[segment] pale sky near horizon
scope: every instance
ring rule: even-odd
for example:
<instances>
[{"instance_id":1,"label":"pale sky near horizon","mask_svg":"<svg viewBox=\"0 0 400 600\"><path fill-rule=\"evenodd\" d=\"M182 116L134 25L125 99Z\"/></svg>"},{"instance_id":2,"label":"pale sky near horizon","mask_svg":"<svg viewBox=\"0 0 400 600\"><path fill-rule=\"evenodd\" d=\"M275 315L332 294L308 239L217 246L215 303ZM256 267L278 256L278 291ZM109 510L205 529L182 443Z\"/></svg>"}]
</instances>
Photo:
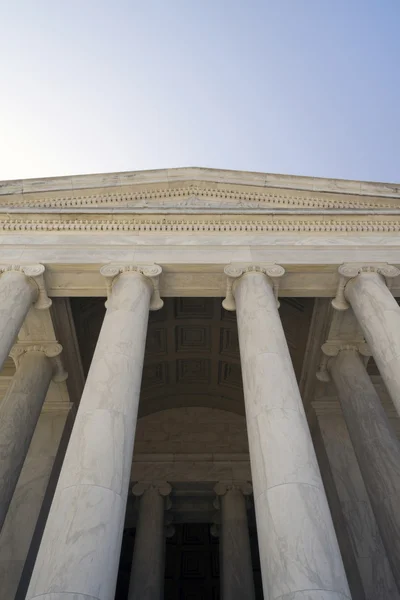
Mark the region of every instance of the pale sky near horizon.
<instances>
[{"instance_id":1,"label":"pale sky near horizon","mask_svg":"<svg viewBox=\"0 0 400 600\"><path fill-rule=\"evenodd\" d=\"M0 180L22 178L190 166L196 166L366 180L400 182L400 0L200 0L156 0L138 1L69 0L65 2L45 0L4 0L0 5Z\"/></svg>"}]
</instances>

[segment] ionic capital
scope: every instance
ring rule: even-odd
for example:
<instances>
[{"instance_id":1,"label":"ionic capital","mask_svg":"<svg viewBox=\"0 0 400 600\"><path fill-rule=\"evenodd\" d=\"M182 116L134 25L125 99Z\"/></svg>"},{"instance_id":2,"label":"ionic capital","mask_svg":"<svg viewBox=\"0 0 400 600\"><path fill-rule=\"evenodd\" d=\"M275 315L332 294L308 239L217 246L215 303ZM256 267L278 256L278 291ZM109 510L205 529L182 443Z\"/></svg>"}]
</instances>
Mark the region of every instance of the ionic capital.
<instances>
[{"instance_id":1,"label":"ionic capital","mask_svg":"<svg viewBox=\"0 0 400 600\"><path fill-rule=\"evenodd\" d=\"M231 311L235 311L236 307L234 295L234 282L245 274L251 272L257 272L262 273L268 277L272 286L278 307L279 307L278 294L279 282L279 278L283 276L286 270L281 266L274 263L244 264L234 264L232 263L224 268L224 272L227 278L226 298L223 300L222 305L225 310Z\"/></svg>"},{"instance_id":2,"label":"ionic capital","mask_svg":"<svg viewBox=\"0 0 400 600\"><path fill-rule=\"evenodd\" d=\"M37 298L34 307L40 310L46 309L50 307L52 303L51 299L49 298L45 287L44 276L45 267L41 264L37 264L33 265L0 265L0 274L7 272L14 271L23 273L34 287L37 292Z\"/></svg>"},{"instance_id":3,"label":"ionic capital","mask_svg":"<svg viewBox=\"0 0 400 600\"><path fill-rule=\"evenodd\" d=\"M154 489L158 492L160 496L167 498L167 502L166 507L167 511L171 506L171 504L168 498L172 491L172 486L168 482L164 481L155 481L153 482L136 482L132 487L132 493L135 497L139 498L150 488Z\"/></svg>"},{"instance_id":4,"label":"ionic capital","mask_svg":"<svg viewBox=\"0 0 400 600\"><path fill-rule=\"evenodd\" d=\"M253 491L252 484L246 481L229 481L231 482L220 481L215 485L213 489L216 495L216 497L213 502L214 507L218 510L220 509L220 502L219 498L225 495L230 491L240 491L243 496L247 497L251 495Z\"/></svg>"},{"instance_id":5,"label":"ionic capital","mask_svg":"<svg viewBox=\"0 0 400 600\"><path fill-rule=\"evenodd\" d=\"M32 352L42 352L51 361L53 372L52 380L57 383L67 380L68 374L64 369L61 358L62 348L61 344L54 342L41 342L37 343L27 342L19 342L13 346L10 352L10 355L14 361L16 368L18 369L22 357L26 354Z\"/></svg>"},{"instance_id":6,"label":"ionic capital","mask_svg":"<svg viewBox=\"0 0 400 600\"><path fill-rule=\"evenodd\" d=\"M143 496L147 490L151 489L155 490L164 501L164 510L169 511L173 505L169 496L170 496L172 489L171 485L165 481L155 481L151 482L138 482L133 485L132 489L132 493L137 500ZM166 513L164 519L164 535L168 538L173 536L175 532L175 528L173 524L173 517L170 513Z\"/></svg>"},{"instance_id":7,"label":"ionic capital","mask_svg":"<svg viewBox=\"0 0 400 600\"><path fill-rule=\"evenodd\" d=\"M340 311L347 310L350 306L345 297L345 287L350 280L356 277L361 273L366 272L374 272L383 276L388 287L390 289L392 279L400 275L400 270L396 267L387 263L372 263L368 264L362 263L343 263L338 270L340 276L336 296L332 301L332 305L335 309Z\"/></svg>"},{"instance_id":8,"label":"ionic capital","mask_svg":"<svg viewBox=\"0 0 400 600\"><path fill-rule=\"evenodd\" d=\"M341 351L349 351L356 352L365 358L369 358L372 354L367 343L362 341L354 342L343 342L335 340L336 341L328 341L322 345L321 350L322 348L323 355L321 363L316 375L318 380L325 383L330 382L330 378L329 369L331 361L338 356Z\"/></svg>"},{"instance_id":9,"label":"ionic capital","mask_svg":"<svg viewBox=\"0 0 400 600\"><path fill-rule=\"evenodd\" d=\"M114 281L120 274L129 272L138 273L147 278L151 284L153 288L150 304L150 310L153 311L161 309L164 303L160 296L159 287L159 277L162 271L161 265L153 264L142 265L140 264L129 264L125 265L121 264L108 264L101 267L100 272L106 279L107 293L107 298L109 299Z\"/></svg>"}]
</instances>

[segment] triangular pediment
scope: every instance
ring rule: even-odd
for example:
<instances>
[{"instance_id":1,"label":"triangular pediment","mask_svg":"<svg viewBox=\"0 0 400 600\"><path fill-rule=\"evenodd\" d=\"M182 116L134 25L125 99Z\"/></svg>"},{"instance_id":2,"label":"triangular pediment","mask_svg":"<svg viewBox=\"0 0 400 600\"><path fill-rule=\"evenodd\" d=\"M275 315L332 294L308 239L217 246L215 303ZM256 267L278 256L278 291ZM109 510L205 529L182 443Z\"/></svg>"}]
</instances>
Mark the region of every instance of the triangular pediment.
<instances>
[{"instance_id":1,"label":"triangular pediment","mask_svg":"<svg viewBox=\"0 0 400 600\"><path fill-rule=\"evenodd\" d=\"M228 213L235 214L296 211L310 213L321 211L380 211L400 209L400 187L394 184L386 184L253 173L192 168L55 178L6 182L0 182L0 210L10 209L14 212L27 210L40 212L63 209L89 212L93 212L166 213Z\"/></svg>"}]
</instances>

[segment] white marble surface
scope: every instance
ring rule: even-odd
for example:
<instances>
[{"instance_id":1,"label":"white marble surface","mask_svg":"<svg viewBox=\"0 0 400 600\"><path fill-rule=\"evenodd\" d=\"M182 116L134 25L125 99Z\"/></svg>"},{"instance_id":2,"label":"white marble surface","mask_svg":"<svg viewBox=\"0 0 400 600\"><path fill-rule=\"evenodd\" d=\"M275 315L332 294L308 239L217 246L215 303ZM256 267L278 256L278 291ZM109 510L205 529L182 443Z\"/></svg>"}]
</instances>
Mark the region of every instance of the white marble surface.
<instances>
[{"instance_id":1,"label":"white marble surface","mask_svg":"<svg viewBox=\"0 0 400 600\"><path fill-rule=\"evenodd\" d=\"M387 286L383 276L375 272L362 272L348 282L345 288L345 297L349 301L361 327L395 406L400 416L400 308Z\"/></svg>"},{"instance_id":2,"label":"white marble surface","mask_svg":"<svg viewBox=\"0 0 400 600\"><path fill-rule=\"evenodd\" d=\"M249 495L252 489L250 485L231 484L225 485L222 482L216 485L214 489L219 499L221 515L220 519L221 525L219 538L220 550L220 566L221 600L254 600L255 596L249 535L245 494Z\"/></svg>"},{"instance_id":3,"label":"white marble surface","mask_svg":"<svg viewBox=\"0 0 400 600\"><path fill-rule=\"evenodd\" d=\"M303 407L272 287L267 277L262 273L250 272L235 281L233 289L236 303L250 453L264 594L269 600L307 598L326 600L351 598L340 554Z\"/></svg>"},{"instance_id":4,"label":"white marble surface","mask_svg":"<svg viewBox=\"0 0 400 600\"><path fill-rule=\"evenodd\" d=\"M55 177L0 181L0 195L25 195L48 191L66 191L75 192L75 196L82 194L81 190L92 188L115 188L120 189L133 184L149 184L156 185L163 182L167 187L173 187L175 182L209 182L217 189L222 184L246 186L256 186L260 188L276 188L300 190L315 190L324 192L343 193L360 195L381 196L385 198L398 198L400 194L400 185L394 183L374 182L282 174L208 168L202 167L183 167L177 168L91 174ZM29 203L29 195L26 202Z\"/></svg>"},{"instance_id":5,"label":"white marble surface","mask_svg":"<svg viewBox=\"0 0 400 600\"><path fill-rule=\"evenodd\" d=\"M333 297L336 293L338 282L337 265L350 260L367 262L378 261L400 264L400 237L397 232L375 233L371 232L351 233L257 232L253 233L242 230L238 232L229 231L211 234L207 231L158 233L150 232L127 233L122 231L90 232L69 231L36 233L20 232L0 234L0 245L3 261L7 263L41 261L46 264L45 281L50 297L93 296L105 296L105 282L99 272L99 267L107 261L124 262L161 263L165 268L160 280L161 296L223 296L226 286L226 279L222 271L228 262L281 262L285 264L286 273L280 285L281 296L314 297ZM400 278L395 278L391 291L396 296L400 296Z\"/></svg>"},{"instance_id":6,"label":"white marble surface","mask_svg":"<svg viewBox=\"0 0 400 600\"><path fill-rule=\"evenodd\" d=\"M0 536L0 600L13 600L18 586L47 487L68 413L65 411L59 414L55 413L42 413L40 417L25 460Z\"/></svg>"},{"instance_id":7,"label":"white marble surface","mask_svg":"<svg viewBox=\"0 0 400 600\"><path fill-rule=\"evenodd\" d=\"M397 585L400 589L400 515L399 511L400 499L400 444L387 418L383 407L358 352L354 350L342 350L328 365L339 396L344 416L379 529Z\"/></svg>"},{"instance_id":8,"label":"white marble surface","mask_svg":"<svg viewBox=\"0 0 400 600\"><path fill-rule=\"evenodd\" d=\"M365 486L344 419L341 414L319 414L318 419L330 466L351 542L353 551L361 578L366 600L399 600L400 598L376 522Z\"/></svg>"},{"instance_id":9,"label":"white marble surface","mask_svg":"<svg viewBox=\"0 0 400 600\"><path fill-rule=\"evenodd\" d=\"M37 295L37 291L27 277L22 272L13 270L4 272L0 276L0 369L7 358L24 320L31 306Z\"/></svg>"},{"instance_id":10,"label":"white marble surface","mask_svg":"<svg viewBox=\"0 0 400 600\"><path fill-rule=\"evenodd\" d=\"M52 366L48 357L42 352L27 352L22 355L16 372L10 384L5 397L0 405L0 530L3 524L20 474L48 389L52 375Z\"/></svg>"},{"instance_id":11,"label":"white marble surface","mask_svg":"<svg viewBox=\"0 0 400 600\"><path fill-rule=\"evenodd\" d=\"M166 505L166 497L171 493L171 487L167 482L150 484L136 484L133 488L133 494L140 499L138 518L136 529L135 541L128 596L128 600L159 600L163 599L165 560L165 520L164 516Z\"/></svg>"},{"instance_id":12,"label":"white marble surface","mask_svg":"<svg viewBox=\"0 0 400 600\"><path fill-rule=\"evenodd\" d=\"M80 597L101 600L113 600L116 582L135 431L150 299L153 285L137 272L123 273L115 279L107 310L88 376L38 555L26 599L61 597L66 600L74 600Z\"/></svg>"}]
</instances>

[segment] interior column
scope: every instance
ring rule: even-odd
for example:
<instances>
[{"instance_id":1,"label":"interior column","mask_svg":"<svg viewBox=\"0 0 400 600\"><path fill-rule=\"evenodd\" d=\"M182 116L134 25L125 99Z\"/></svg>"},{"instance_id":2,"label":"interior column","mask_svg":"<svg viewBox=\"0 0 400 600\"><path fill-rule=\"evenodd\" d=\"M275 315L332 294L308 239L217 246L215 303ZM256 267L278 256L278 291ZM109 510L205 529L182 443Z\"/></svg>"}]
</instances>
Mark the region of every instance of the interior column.
<instances>
[{"instance_id":1,"label":"interior column","mask_svg":"<svg viewBox=\"0 0 400 600\"><path fill-rule=\"evenodd\" d=\"M400 590L400 515L399 511L400 499L400 445L395 434L390 425L381 402L359 355L356 347L340 350L337 357L328 360L328 368L336 387L344 416L379 529L397 585Z\"/></svg>"},{"instance_id":2,"label":"interior column","mask_svg":"<svg viewBox=\"0 0 400 600\"><path fill-rule=\"evenodd\" d=\"M329 463L325 469L331 471L340 504L364 591L365 600L400 600L400 597L380 534L365 485L343 415L339 406L327 407L323 401L313 403L317 416L321 437L321 441L325 449Z\"/></svg>"},{"instance_id":3,"label":"interior column","mask_svg":"<svg viewBox=\"0 0 400 600\"><path fill-rule=\"evenodd\" d=\"M46 354L46 348L24 347L15 347L14 355L17 361L17 369L4 398L0 406L0 530L1 530L37 423L49 386L53 373L53 366L50 359ZM59 344L47 347L48 354L55 356L63 350Z\"/></svg>"},{"instance_id":4,"label":"interior column","mask_svg":"<svg viewBox=\"0 0 400 600\"><path fill-rule=\"evenodd\" d=\"M115 266L110 265L101 269L109 282L109 296L106 313L87 379L33 572L26 599L57 600L114 600L134 441L146 337L149 308L160 308L163 304L154 292L152 306L150 302L154 288L151 278L159 275L161 267Z\"/></svg>"},{"instance_id":5,"label":"interior column","mask_svg":"<svg viewBox=\"0 0 400 600\"><path fill-rule=\"evenodd\" d=\"M228 267L224 270L228 276L235 278L224 306L229 309L234 297L236 306L248 435L264 594L269 600L295 599L342 600L350 597L350 593L304 410L277 306L272 277L282 275L284 270L275 264L269 267L252 266L245 269Z\"/></svg>"},{"instance_id":6,"label":"interior column","mask_svg":"<svg viewBox=\"0 0 400 600\"><path fill-rule=\"evenodd\" d=\"M139 510L136 531L128 600L161 600L163 596L165 561L165 520L164 516L166 505L166 498L171 492L171 486L166 482L155 484L146 484L138 483L133 488L133 494L140 498Z\"/></svg>"},{"instance_id":7,"label":"interior column","mask_svg":"<svg viewBox=\"0 0 400 600\"><path fill-rule=\"evenodd\" d=\"M221 600L254 600L255 596L250 545L245 495L251 494L251 484L225 484L221 482L216 485L214 490L218 497L221 512L220 547Z\"/></svg>"},{"instance_id":8,"label":"interior column","mask_svg":"<svg viewBox=\"0 0 400 600\"><path fill-rule=\"evenodd\" d=\"M342 276L350 278L347 282L344 289L344 297L350 304L357 318L387 388L397 410L400 416L400 308L387 285L387 279L396 277L400 272L397 268L389 265L381 267L368 266L360 267L351 265L341 265L339 272ZM332 304L336 308L346 308L346 304L335 299Z\"/></svg>"},{"instance_id":9,"label":"interior column","mask_svg":"<svg viewBox=\"0 0 400 600\"><path fill-rule=\"evenodd\" d=\"M29 583L25 578L30 575L24 571L26 561L34 550L31 544L34 539L36 525L40 528L42 520L43 501L45 500L49 483L52 478L53 468L69 413L69 407L59 410L42 411L40 416L9 507L0 536L0 600L13 600L21 587L26 590Z\"/></svg>"}]
</instances>

